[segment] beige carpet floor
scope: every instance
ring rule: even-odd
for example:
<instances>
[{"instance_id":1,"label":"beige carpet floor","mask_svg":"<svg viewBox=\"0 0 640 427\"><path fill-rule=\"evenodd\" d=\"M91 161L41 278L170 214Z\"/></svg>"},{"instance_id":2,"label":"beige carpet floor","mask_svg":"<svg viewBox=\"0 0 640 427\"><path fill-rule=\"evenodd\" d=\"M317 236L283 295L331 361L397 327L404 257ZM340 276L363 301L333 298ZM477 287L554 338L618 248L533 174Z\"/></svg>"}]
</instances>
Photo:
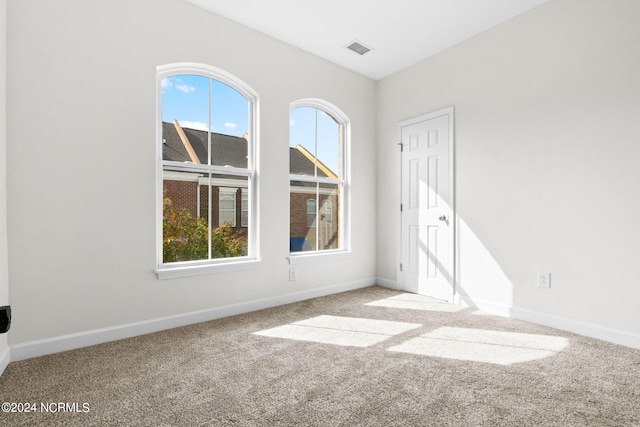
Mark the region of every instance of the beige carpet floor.
<instances>
[{"instance_id":1,"label":"beige carpet floor","mask_svg":"<svg viewBox=\"0 0 640 427\"><path fill-rule=\"evenodd\" d=\"M36 413L0 413L0 426L126 426L133 425L156 426L640 426L640 351L536 325L459 308L429 299L376 286L251 313L10 364L0 379L0 402L35 403Z\"/></svg>"}]
</instances>

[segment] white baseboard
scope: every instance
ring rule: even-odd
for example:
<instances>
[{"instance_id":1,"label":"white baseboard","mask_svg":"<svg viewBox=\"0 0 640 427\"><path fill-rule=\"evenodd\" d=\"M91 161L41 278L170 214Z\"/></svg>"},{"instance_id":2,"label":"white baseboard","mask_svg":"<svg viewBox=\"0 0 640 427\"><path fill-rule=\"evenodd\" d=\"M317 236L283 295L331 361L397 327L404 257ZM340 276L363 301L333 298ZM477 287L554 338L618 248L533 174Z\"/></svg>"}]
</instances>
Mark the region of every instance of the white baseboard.
<instances>
[{"instance_id":1,"label":"white baseboard","mask_svg":"<svg viewBox=\"0 0 640 427\"><path fill-rule=\"evenodd\" d=\"M505 317L509 317L534 323L573 333L614 343L637 349L640 349L640 335L624 331L604 327L561 317L520 308L508 306L487 301L473 299L470 304L467 300L465 305L471 306L480 310Z\"/></svg>"},{"instance_id":2,"label":"white baseboard","mask_svg":"<svg viewBox=\"0 0 640 427\"><path fill-rule=\"evenodd\" d=\"M397 289L397 282L379 278L364 280L297 292L276 297L262 299L215 308L118 326L88 331L13 345L0 354L0 376L4 371L10 362L27 359L151 333L173 328L259 310L366 287L376 284L393 289ZM630 333L523 309L516 308L481 300L466 301L466 305L497 315L519 319L594 338L603 340L633 348L640 349L640 335Z\"/></svg>"},{"instance_id":3,"label":"white baseboard","mask_svg":"<svg viewBox=\"0 0 640 427\"><path fill-rule=\"evenodd\" d=\"M376 280L372 278L354 282L307 290L284 295L204 310L123 325L27 342L10 346L10 361L17 361L80 348L160 331L221 318L250 312L319 297L367 287L376 284Z\"/></svg>"},{"instance_id":4,"label":"white baseboard","mask_svg":"<svg viewBox=\"0 0 640 427\"><path fill-rule=\"evenodd\" d=\"M9 364L10 362L10 348L6 348L0 355L0 376L2 375Z\"/></svg>"},{"instance_id":5,"label":"white baseboard","mask_svg":"<svg viewBox=\"0 0 640 427\"><path fill-rule=\"evenodd\" d=\"M396 281L386 279L378 278L377 277L376 282L376 283L381 286L396 290L400 290L400 289Z\"/></svg>"}]
</instances>

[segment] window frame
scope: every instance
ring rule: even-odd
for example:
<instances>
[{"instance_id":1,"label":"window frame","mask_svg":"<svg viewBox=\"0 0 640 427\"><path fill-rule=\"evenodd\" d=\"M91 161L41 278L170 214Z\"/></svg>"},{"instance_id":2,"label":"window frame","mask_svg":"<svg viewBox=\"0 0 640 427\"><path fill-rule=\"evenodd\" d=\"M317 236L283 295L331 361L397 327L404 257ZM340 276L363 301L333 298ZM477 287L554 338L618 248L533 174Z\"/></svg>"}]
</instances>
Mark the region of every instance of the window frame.
<instances>
[{"instance_id":1,"label":"window frame","mask_svg":"<svg viewBox=\"0 0 640 427\"><path fill-rule=\"evenodd\" d=\"M339 202L337 212L339 236L339 247L335 249L318 249L307 251L289 252L288 260L290 264L313 262L320 260L342 258L351 255L351 225L350 206L351 174L350 170L351 138L351 121L345 113L330 102L316 98L306 98L291 102L289 111L301 107L309 107L321 110L332 117L338 124L341 132L340 137L342 159L339 165L338 179L314 176L298 175L289 173L289 182L296 181L314 183L317 187L321 184L337 184L339 189ZM320 195L316 193L316 222L320 207L318 201ZM331 219L335 220L335 216Z\"/></svg>"},{"instance_id":2,"label":"window frame","mask_svg":"<svg viewBox=\"0 0 640 427\"><path fill-rule=\"evenodd\" d=\"M250 86L230 73L209 65L196 63L173 63L156 67L156 272L158 279L164 279L213 273L218 272L257 268L260 262L259 249L259 195L258 130L259 96ZM163 166L187 172L202 172L230 176L240 176L247 179L248 209L248 247L246 256L165 263L163 261L163 212L162 208L163 194ZM185 164L163 160L162 147L162 79L178 75L196 75L215 80L228 86L240 93L247 100L248 106L247 169L225 166Z\"/></svg>"}]
</instances>

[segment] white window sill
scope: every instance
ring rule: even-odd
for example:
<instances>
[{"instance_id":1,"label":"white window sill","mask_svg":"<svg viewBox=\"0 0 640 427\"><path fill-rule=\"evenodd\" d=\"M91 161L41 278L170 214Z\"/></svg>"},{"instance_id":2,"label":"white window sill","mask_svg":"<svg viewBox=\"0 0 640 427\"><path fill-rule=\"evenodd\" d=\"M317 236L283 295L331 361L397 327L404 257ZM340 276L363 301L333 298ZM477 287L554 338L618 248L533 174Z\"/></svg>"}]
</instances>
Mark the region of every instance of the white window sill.
<instances>
[{"instance_id":1,"label":"white window sill","mask_svg":"<svg viewBox=\"0 0 640 427\"><path fill-rule=\"evenodd\" d=\"M290 265L297 264L332 260L336 259L340 259L350 257L352 251L344 250L338 250L334 251L315 251L301 252L291 253L288 257L289 263Z\"/></svg>"},{"instance_id":2,"label":"white window sill","mask_svg":"<svg viewBox=\"0 0 640 427\"><path fill-rule=\"evenodd\" d=\"M249 259L251 260L228 261L228 262L213 264L190 265L170 266L164 266L157 269L156 274L159 280L202 275L223 272L244 270L257 268L261 262L257 259Z\"/></svg>"}]
</instances>

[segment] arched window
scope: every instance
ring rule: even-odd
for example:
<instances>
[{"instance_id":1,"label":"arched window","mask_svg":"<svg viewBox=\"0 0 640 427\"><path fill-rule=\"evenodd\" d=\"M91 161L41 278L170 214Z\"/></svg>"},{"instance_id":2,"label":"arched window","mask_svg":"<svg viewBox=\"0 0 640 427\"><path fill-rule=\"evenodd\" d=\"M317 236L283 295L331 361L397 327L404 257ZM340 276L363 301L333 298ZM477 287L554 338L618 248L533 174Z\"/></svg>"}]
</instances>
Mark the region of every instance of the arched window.
<instances>
[{"instance_id":1,"label":"arched window","mask_svg":"<svg viewBox=\"0 0 640 427\"><path fill-rule=\"evenodd\" d=\"M307 208L306 213L307 223L307 227L315 227L316 224L317 208L316 206L317 204L315 199L309 199L306 204Z\"/></svg>"},{"instance_id":2,"label":"arched window","mask_svg":"<svg viewBox=\"0 0 640 427\"><path fill-rule=\"evenodd\" d=\"M232 189L220 188L219 199L219 216L218 225L221 226L236 227L236 188Z\"/></svg>"},{"instance_id":3,"label":"arched window","mask_svg":"<svg viewBox=\"0 0 640 427\"><path fill-rule=\"evenodd\" d=\"M347 214L349 187L349 160L348 162L350 122L344 113L328 102L316 99L305 99L291 103L290 116L289 164L290 168L290 236L292 252L314 252L323 253L348 250L347 229L348 231ZM304 246L299 244L300 240L305 242Z\"/></svg>"},{"instance_id":4,"label":"arched window","mask_svg":"<svg viewBox=\"0 0 640 427\"><path fill-rule=\"evenodd\" d=\"M333 204L331 200L326 198L323 202L321 213L321 221L322 221L327 224L331 224L333 221Z\"/></svg>"},{"instance_id":5,"label":"arched window","mask_svg":"<svg viewBox=\"0 0 640 427\"><path fill-rule=\"evenodd\" d=\"M257 220L255 212L257 189L255 119L257 115L257 94L239 79L219 69L201 64L184 63L157 67L158 108L157 130L158 184L158 274L161 278L216 270L233 263L247 263L257 260L256 236Z\"/></svg>"}]
</instances>

